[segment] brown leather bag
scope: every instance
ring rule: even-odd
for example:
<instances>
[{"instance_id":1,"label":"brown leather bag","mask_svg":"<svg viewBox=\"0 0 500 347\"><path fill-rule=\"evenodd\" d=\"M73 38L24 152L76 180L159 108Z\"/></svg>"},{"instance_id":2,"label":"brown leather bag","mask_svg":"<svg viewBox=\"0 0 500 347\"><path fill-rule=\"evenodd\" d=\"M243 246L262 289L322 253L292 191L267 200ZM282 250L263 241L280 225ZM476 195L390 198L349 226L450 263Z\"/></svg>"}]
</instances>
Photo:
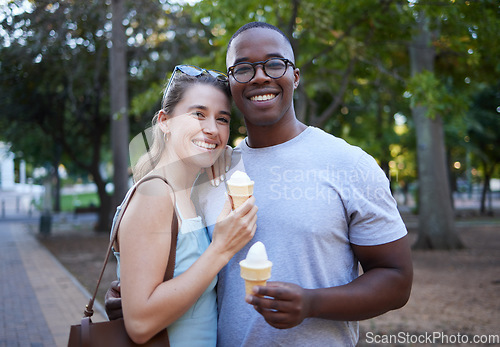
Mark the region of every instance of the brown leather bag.
<instances>
[{"instance_id":1,"label":"brown leather bag","mask_svg":"<svg viewBox=\"0 0 500 347\"><path fill-rule=\"evenodd\" d=\"M93 295L86 307L84 311L84 316L79 325L72 325L70 331L68 347L81 347L138 346L169 346L168 332L166 328L161 331L145 344L139 345L133 342L127 334L124 323L123 318L119 318L109 321L94 323L90 320L93 314L93 306L102 277L110 255L113 245L117 238L118 227L128 204L138 185L148 180L155 178L163 179L168 186L168 182L161 176L152 175L145 177L136 183L126 196L124 201L113 226L111 238L98 281ZM164 279L165 281L173 278L178 229L178 222L174 206L174 208L171 231L172 236L170 252ZM121 309L121 299L119 305Z\"/></svg>"}]
</instances>

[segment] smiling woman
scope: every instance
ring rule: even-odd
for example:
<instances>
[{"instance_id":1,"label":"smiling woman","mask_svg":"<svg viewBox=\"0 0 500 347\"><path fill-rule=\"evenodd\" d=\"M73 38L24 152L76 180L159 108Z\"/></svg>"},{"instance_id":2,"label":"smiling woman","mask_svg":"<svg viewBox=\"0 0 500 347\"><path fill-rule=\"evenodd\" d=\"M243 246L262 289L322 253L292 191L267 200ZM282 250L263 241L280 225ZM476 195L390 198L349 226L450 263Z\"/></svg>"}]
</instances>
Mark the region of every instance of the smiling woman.
<instances>
[{"instance_id":1,"label":"smiling woman","mask_svg":"<svg viewBox=\"0 0 500 347\"><path fill-rule=\"evenodd\" d=\"M175 67L174 72L165 89L162 104L162 108L153 118L151 131L152 143L148 152L141 157L134 168L134 179L137 181L156 167L165 151L169 153L165 157L171 161L179 155L173 151L173 146L166 146L167 141L173 136L175 141L181 133L174 131L169 128L183 122L188 122L188 119L195 120L200 131L199 138L192 138L200 142L214 144L219 143L215 156L219 155L227 143L227 139L214 142L214 138L218 136L220 131L229 133L230 111L230 96L225 75L219 72L183 65ZM200 101L197 93L206 97L207 106ZM216 122L217 129L212 129L210 122ZM215 137L210 131L216 131Z\"/></svg>"},{"instance_id":2,"label":"smiling woman","mask_svg":"<svg viewBox=\"0 0 500 347\"><path fill-rule=\"evenodd\" d=\"M186 164L190 163L202 168L211 166L224 149L229 137L230 104L226 95L214 87L197 84L188 89L185 93L182 101L178 103L173 112L169 114L162 110L158 114L158 124L170 145L166 146L164 159L160 161L160 165L177 162Z\"/></svg>"},{"instance_id":3,"label":"smiling woman","mask_svg":"<svg viewBox=\"0 0 500 347\"><path fill-rule=\"evenodd\" d=\"M114 247L121 290L124 322L129 336L137 343L144 343L167 326L170 345L215 346L217 334L217 309L215 288L217 280L217 274L233 255L241 249L254 235L256 228L256 212L255 199L250 199L237 210L232 211L228 200L221 213L211 241L200 216L198 216L191 198L191 189L201 169L211 167L225 150L229 135L230 112L231 108L229 91L226 74L191 66L177 66L165 90L161 108L154 117L151 131L152 145L139 160L134 171L136 183L118 210L126 209L118 226L118 237ZM170 259L175 259L173 278L165 280L166 269ZM178 230L174 225L177 218Z\"/></svg>"}]
</instances>

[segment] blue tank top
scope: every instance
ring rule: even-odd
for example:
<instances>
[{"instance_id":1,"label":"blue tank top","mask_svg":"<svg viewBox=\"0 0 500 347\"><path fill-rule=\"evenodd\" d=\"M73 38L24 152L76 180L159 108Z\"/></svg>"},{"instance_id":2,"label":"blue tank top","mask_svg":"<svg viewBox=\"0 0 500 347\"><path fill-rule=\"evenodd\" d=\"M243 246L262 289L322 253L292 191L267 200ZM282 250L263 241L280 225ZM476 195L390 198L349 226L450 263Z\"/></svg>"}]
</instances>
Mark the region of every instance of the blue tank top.
<instances>
[{"instance_id":1,"label":"blue tank top","mask_svg":"<svg viewBox=\"0 0 500 347\"><path fill-rule=\"evenodd\" d=\"M168 327L169 340L172 347L185 346L187 347L196 346L202 347L207 346L215 346L217 337L217 307L215 286L217 282L217 277L215 277L209 286L191 308L181 317ZM206 250L210 243L209 236L200 216L189 219L183 219L178 210L178 215L181 220L181 225L179 229L176 252L176 260L174 272L174 277L178 276L189 268L201 255Z\"/></svg>"},{"instance_id":2,"label":"blue tank top","mask_svg":"<svg viewBox=\"0 0 500 347\"><path fill-rule=\"evenodd\" d=\"M169 342L172 347L197 347L216 346L217 334L217 307L215 286L217 282L217 277L215 277L208 287L192 307L187 312L168 327ZM201 255L209 247L210 241L206 227L204 225L200 216L188 219L183 219L178 209L177 212L181 222L178 232L174 273L174 277L178 276L187 270ZM117 262L117 275L120 279L120 256L119 252L114 252Z\"/></svg>"}]
</instances>

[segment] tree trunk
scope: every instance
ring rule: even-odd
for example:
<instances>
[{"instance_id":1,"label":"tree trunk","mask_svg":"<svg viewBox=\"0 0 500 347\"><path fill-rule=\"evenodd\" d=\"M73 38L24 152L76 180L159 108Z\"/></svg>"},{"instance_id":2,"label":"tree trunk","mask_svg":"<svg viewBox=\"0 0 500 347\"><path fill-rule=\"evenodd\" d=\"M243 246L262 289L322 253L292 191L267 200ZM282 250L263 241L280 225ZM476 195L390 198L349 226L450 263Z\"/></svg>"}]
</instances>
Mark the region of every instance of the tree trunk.
<instances>
[{"instance_id":1,"label":"tree trunk","mask_svg":"<svg viewBox=\"0 0 500 347\"><path fill-rule=\"evenodd\" d=\"M391 182L391 178L389 162L386 158L389 158L389 148L384 138L385 128L385 121L383 113L383 102L379 96L377 103L376 120L375 129L375 136L380 142L381 147L383 152L379 159L380 159L380 166L389 180ZM380 91L381 87L380 82L378 79L375 83L375 85ZM391 193L393 192L392 183L390 186Z\"/></svg>"},{"instance_id":2,"label":"tree trunk","mask_svg":"<svg viewBox=\"0 0 500 347\"><path fill-rule=\"evenodd\" d=\"M103 179L99 171L99 163L93 163L89 171L91 172L93 180L97 187L97 190L100 202L99 212L97 224L95 226L95 231L105 232L109 232L111 225L111 196L107 194L106 189L106 183Z\"/></svg>"},{"instance_id":3,"label":"tree trunk","mask_svg":"<svg viewBox=\"0 0 500 347\"><path fill-rule=\"evenodd\" d=\"M111 0L112 22L112 46L110 50L110 66L111 110L111 136L113 159L113 176L114 190L112 202L113 207L119 205L128 190L128 148L129 132L128 115L127 76L126 43L125 29L122 23L125 11L124 0Z\"/></svg>"},{"instance_id":4,"label":"tree trunk","mask_svg":"<svg viewBox=\"0 0 500 347\"><path fill-rule=\"evenodd\" d=\"M480 210L480 214L483 215L487 215L490 211L488 212L486 208L486 197L488 193L489 189L491 175L490 175L488 170L487 163L483 161L484 175L484 179L482 191L481 195Z\"/></svg>"},{"instance_id":5,"label":"tree trunk","mask_svg":"<svg viewBox=\"0 0 500 347\"><path fill-rule=\"evenodd\" d=\"M451 156L452 158L449 148L446 155L447 159L447 165L446 167L450 182L450 198L452 207L455 212L455 207L454 192L457 191L457 176L453 170L452 171L453 164L451 161Z\"/></svg>"},{"instance_id":6,"label":"tree trunk","mask_svg":"<svg viewBox=\"0 0 500 347\"><path fill-rule=\"evenodd\" d=\"M454 249L464 247L455 232L454 214L450 198L449 176L446 167L446 160L442 119L438 114L432 118L427 115L427 109L424 104L412 107L412 113L416 129L419 184L419 233L415 248L424 249ZM431 36L425 18L421 17L418 23L418 31L410 47L410 57L412 76L425 70L434 71L435 50L431 44Z\"/></svg>"},{"instance_id":7,"label":"tree trunk","mask_svg":"<svg viewBox=\"0 0 500 347\"><path fill-rule=\"evenodd\" d=\"M53 168L52 179L52 190L53 212L61 212L61 201L60 197L61 189L61 181L59 173L59 166L61 162L61 148L60 144L55 144L55 153L52 164Z\"/></svg>"}]
</instances>

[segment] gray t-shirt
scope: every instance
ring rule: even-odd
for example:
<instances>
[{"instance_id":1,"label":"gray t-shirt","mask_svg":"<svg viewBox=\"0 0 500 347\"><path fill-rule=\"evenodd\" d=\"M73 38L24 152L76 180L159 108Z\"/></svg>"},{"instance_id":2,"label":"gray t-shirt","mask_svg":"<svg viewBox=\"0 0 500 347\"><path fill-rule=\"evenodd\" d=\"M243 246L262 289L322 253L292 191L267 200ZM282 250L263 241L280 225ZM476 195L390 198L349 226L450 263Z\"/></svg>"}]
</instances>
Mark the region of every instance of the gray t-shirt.
<instances>
[{"instance_id":1,"label":"gray t-shirt","mask_svg":"<svg viewBox=\"0 0 500 347\"><path fill-rule=\"evenodd\" d=\"M295 283L304 288L322 288L342 285L352 282L358 275L358 262L349 243L366 246L383 244L394 241L406 235L406 229L389 189L389 182L375 160L359 148L314 127L309 127L290 141L275 146L255 149L247 147L245 140L234 151L232 167L228 177L236 170L244 170L255 183L254 190L258 212L257 230L254 239L237 254L219 274L218 295L219 318L218 323L218 346L254 346L355 345L358 340L358 323L309 318L297 327L283 330L276 329L267 324L261 315L245 302L244 283L240 276L239 262L244 259L250 246L257 241L262 241L273 264L271 281L281 281ZM193 199L209 228L210 236L224 202L224 184L216 189L200 182L193 191Z\"/></svg>"}]
</instances>

